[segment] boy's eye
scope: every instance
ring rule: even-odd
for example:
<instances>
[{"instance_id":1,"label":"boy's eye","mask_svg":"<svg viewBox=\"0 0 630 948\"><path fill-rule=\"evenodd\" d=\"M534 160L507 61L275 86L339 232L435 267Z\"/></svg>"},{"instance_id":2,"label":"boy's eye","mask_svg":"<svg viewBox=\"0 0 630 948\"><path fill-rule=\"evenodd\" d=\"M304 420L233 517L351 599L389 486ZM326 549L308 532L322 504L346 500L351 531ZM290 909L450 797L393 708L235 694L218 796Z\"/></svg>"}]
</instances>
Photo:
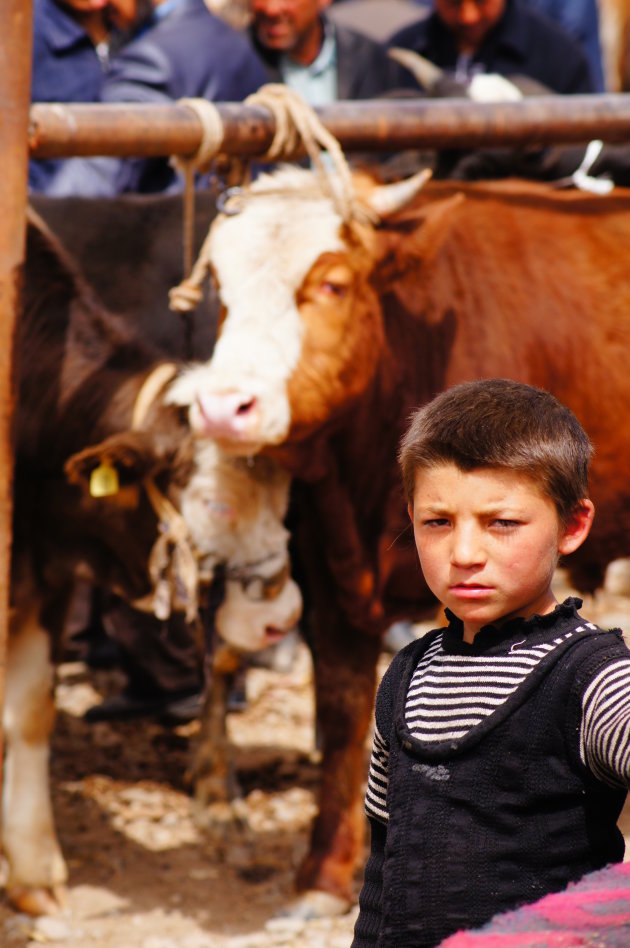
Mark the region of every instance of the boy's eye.
<instances>
[{"instance_id":1,"label":"boy's eye","mask_svg":"<svg viewBox=\"0 0 630 948\"><path fill-rule=\"evenodd\" d=\"M449 521L445 518L431 518L423 521L423 526L430 527L438 527L448 525Z\"/></svg>"},{"instance_id":2,"label":"boy's eye","mask_svg":"<svg viewBox=\"0 0 630 948\"><path fill-rule=\"evenodd\" d=\"M513 528L519 526L519 521L501 518L498 518L493 521L493 524L501 528Z\"/></svg>"}]
</instances>

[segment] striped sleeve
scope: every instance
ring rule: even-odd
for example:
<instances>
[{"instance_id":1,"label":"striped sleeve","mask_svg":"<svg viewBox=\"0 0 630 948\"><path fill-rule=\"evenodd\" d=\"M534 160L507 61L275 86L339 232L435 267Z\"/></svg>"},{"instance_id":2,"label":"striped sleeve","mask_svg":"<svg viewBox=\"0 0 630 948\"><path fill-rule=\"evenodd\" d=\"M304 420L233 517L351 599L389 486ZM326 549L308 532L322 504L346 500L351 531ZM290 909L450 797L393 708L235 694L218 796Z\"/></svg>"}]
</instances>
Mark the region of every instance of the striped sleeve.
<instances>
[{"instance_id":1,"label":"striped sleeve","mask_svg":"<svg viewBox=\"0 0 630 948\"><path fill-rule=\"evenodd\" d=\"M386 798L387 794L389 747L376 726L373 742L365 801L366 814L382 823L387 823L388 815Z\"/></svg>"},{"instance_id":2,"label":"striped sleeve","mask_svg":"<svg viewBox=\"0 0 630 948\"><path fill-rule=\"evenodd\" d=\"M599 779L614 786L630 787L630 659L622 659L608 665L593 680L585 691L582 701L581 750L582 760Z\"/></svg>"}]
</instances>

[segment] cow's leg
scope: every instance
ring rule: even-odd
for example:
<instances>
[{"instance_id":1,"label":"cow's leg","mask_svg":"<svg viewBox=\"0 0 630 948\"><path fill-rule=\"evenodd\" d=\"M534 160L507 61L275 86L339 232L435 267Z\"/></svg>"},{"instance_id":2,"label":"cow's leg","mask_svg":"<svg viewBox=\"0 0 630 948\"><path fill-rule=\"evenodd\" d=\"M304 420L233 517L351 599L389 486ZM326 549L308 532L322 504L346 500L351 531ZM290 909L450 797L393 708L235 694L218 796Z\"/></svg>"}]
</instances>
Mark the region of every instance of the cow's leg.
<instances>
[{"instance_id":1,"label":"cow's leg","mask_svg":"<svg viewBox=\"0 0 630 948\"><path fill-rule=\"evenodd\" d=\"M195 752L193 771L195 806L198 822L204 823L203 813L206 807L212 802L226 802L238 796L239 790L234 770L233 758L226 728L227 703L230 687L241 664L241 658L225 646L219 646L213 655L211 675L206 683L206 694L200 722L200 736Z\"/></svg>"},{"instance_id":2,"label":"cow's leg","mask_svg":"<svg viewBox=\"0 0 630 948\"><path fill-rule=\"evenodd\" d=\"M365 744L373 712L377 665L381 644L379 632L383 624L380 604L373 594L375 582L355 520L349 494L331 465L329 475L313 486L293 482L293 535L297 574L302 576L307 610L310 602L318 732L322 746L319 810L313 827L309 852L298 873L297 885L303 896L287 910L292 915L305 916L339 914L351 907L353 876L362 852L366 829L362 788L367 775L367 757Z\"/></svg>"},{"instance_id":3,"label":"cow's leg","mask_svg":"<svg viewBox=\"0 0 630 948\"><path fill-rule=\"evenodd\" d=\"M324 636L318 636L315 646L315 670L317 719L323 750L320 784L319 812L313 827L309 852L298 873L298 889L307 893L295 907L299 915L330 914L347 910L351 906L353 876L363 851L366 823L363 806L363 786L366 776L366 739L372 715L375 689L375 673L380 647L378 639L365 634L352 633L329 623ZM334 899L323 899L315 893L330 894Z\"/></svg>"},{"instance_id":4,"label":"cow's leg","mask_svg":"<svg viewBox=\"0 0 630 948\"><path fill-rule=\"evenodd\" d=\"M214 651L212 659L212 674L206 679L206 696L200 722L200 736L193 765L194 797L193 813L196 824L207 836L221 858L233 858L235 852L240 852L249 865L254 857L255 841L236 775L232 747L226 730L226 718L228 698L236 672L241 668L242 658L228 647L221 645Z\"/></svg>"},{"instance_id":5,"label":"cow's leg","mask_svg":"<svg viewBox=\"0 0 630 948\"><path fill-rule=\"evenodd\" d=\"M10 636L9 644L4 711L4 723L6 750L3 795L3 847L8 866L7 897L19 910L34 914L47 914L58 911L64 905L67 871L55 831L49 785L49 739L54 721L53 671L50 659L50 640L32 611Z\"/></svg>"}]
</instances>

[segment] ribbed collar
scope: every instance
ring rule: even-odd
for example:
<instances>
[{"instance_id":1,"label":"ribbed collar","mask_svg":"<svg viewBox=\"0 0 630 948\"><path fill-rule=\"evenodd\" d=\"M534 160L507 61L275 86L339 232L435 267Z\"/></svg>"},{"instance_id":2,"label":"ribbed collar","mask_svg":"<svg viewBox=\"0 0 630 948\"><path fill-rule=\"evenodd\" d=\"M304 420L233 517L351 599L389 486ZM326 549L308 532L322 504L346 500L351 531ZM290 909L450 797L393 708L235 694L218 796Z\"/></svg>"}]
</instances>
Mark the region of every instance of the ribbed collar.
<instances>
[{"instance_id":1,"label":"ribbed collar","mask_svg":"<svg viewBox=\"0 0 630 948\"><path fill-rule=\"evenodd\" d=\"M472 655L501 654L517 643L527 639L528 645L534 645L551 637L560 636L574 626L580 618L578 611L582 604L582 600L576 597L569 597L551 612L543 615L535 614L527 618L517 617L500 626L488 625L481 628L472 643L463 642L463 622L446 608L445 614L449 622L448 628L443 632L442 645L444 651L451 654L468 654Z\"/></svg>"}]
</instances>

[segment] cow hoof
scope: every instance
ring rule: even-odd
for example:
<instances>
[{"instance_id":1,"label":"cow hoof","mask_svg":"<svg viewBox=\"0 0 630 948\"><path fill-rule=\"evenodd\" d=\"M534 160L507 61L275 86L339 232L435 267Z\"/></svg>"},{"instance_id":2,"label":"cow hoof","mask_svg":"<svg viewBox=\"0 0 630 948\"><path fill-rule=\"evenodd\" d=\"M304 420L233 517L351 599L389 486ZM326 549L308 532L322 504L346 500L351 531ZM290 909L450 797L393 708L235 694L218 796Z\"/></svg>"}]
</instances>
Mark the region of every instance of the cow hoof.
<instances>
[{"instance_id":1,"label":"cow hoof","mask_svg":"<svg viewBox=\"0 0 630 948\"><path fill-rule=\"evenodd\" d=\"M196 811L201 812L205 809L216 804L222 804L229 805L233 800L241 797L241 790L237 779L230 774L208 774L202 777L194 777L194 802Z\"/></svg>"},{"instance_id":2,"label":"cow hoof","mask_svg":"<svg viewBox=\"0 0 630 948\"><path fill-rule=\"evenodd\" d=\"M280 917L308 920L338 916L345 914L351 909L352 905L348 900L321 890L309 890L278 913Z\"/></svg>"},{"instance_id":3,"label":"cow hoof","mask_svg":"<svg viewBox=\"0 0 630 948\"><path fill-rule=\"evenodd\" d=\"M248 831L250 826L248 813L246 805L240 797L236 799L224 802L216 802L206 806L199 804L197 800L193 800L192 811L193 821L198 829L210 832L214 835L225 836L226 840L234 831L242 833Z\"/></svg>"},{"instance_id":4,"label":"cow hoof","mask_svg":"<svg viewBox=\"0 0 630 948\"><path fill-rule=\"evenodd\" d=\"M19 912L34 916L49 915L59 915L67 910L67 891L65 886L39 887L20 885L8 885L6 889L6 896L8 900Z\"/></svg>"}]
</instances>

